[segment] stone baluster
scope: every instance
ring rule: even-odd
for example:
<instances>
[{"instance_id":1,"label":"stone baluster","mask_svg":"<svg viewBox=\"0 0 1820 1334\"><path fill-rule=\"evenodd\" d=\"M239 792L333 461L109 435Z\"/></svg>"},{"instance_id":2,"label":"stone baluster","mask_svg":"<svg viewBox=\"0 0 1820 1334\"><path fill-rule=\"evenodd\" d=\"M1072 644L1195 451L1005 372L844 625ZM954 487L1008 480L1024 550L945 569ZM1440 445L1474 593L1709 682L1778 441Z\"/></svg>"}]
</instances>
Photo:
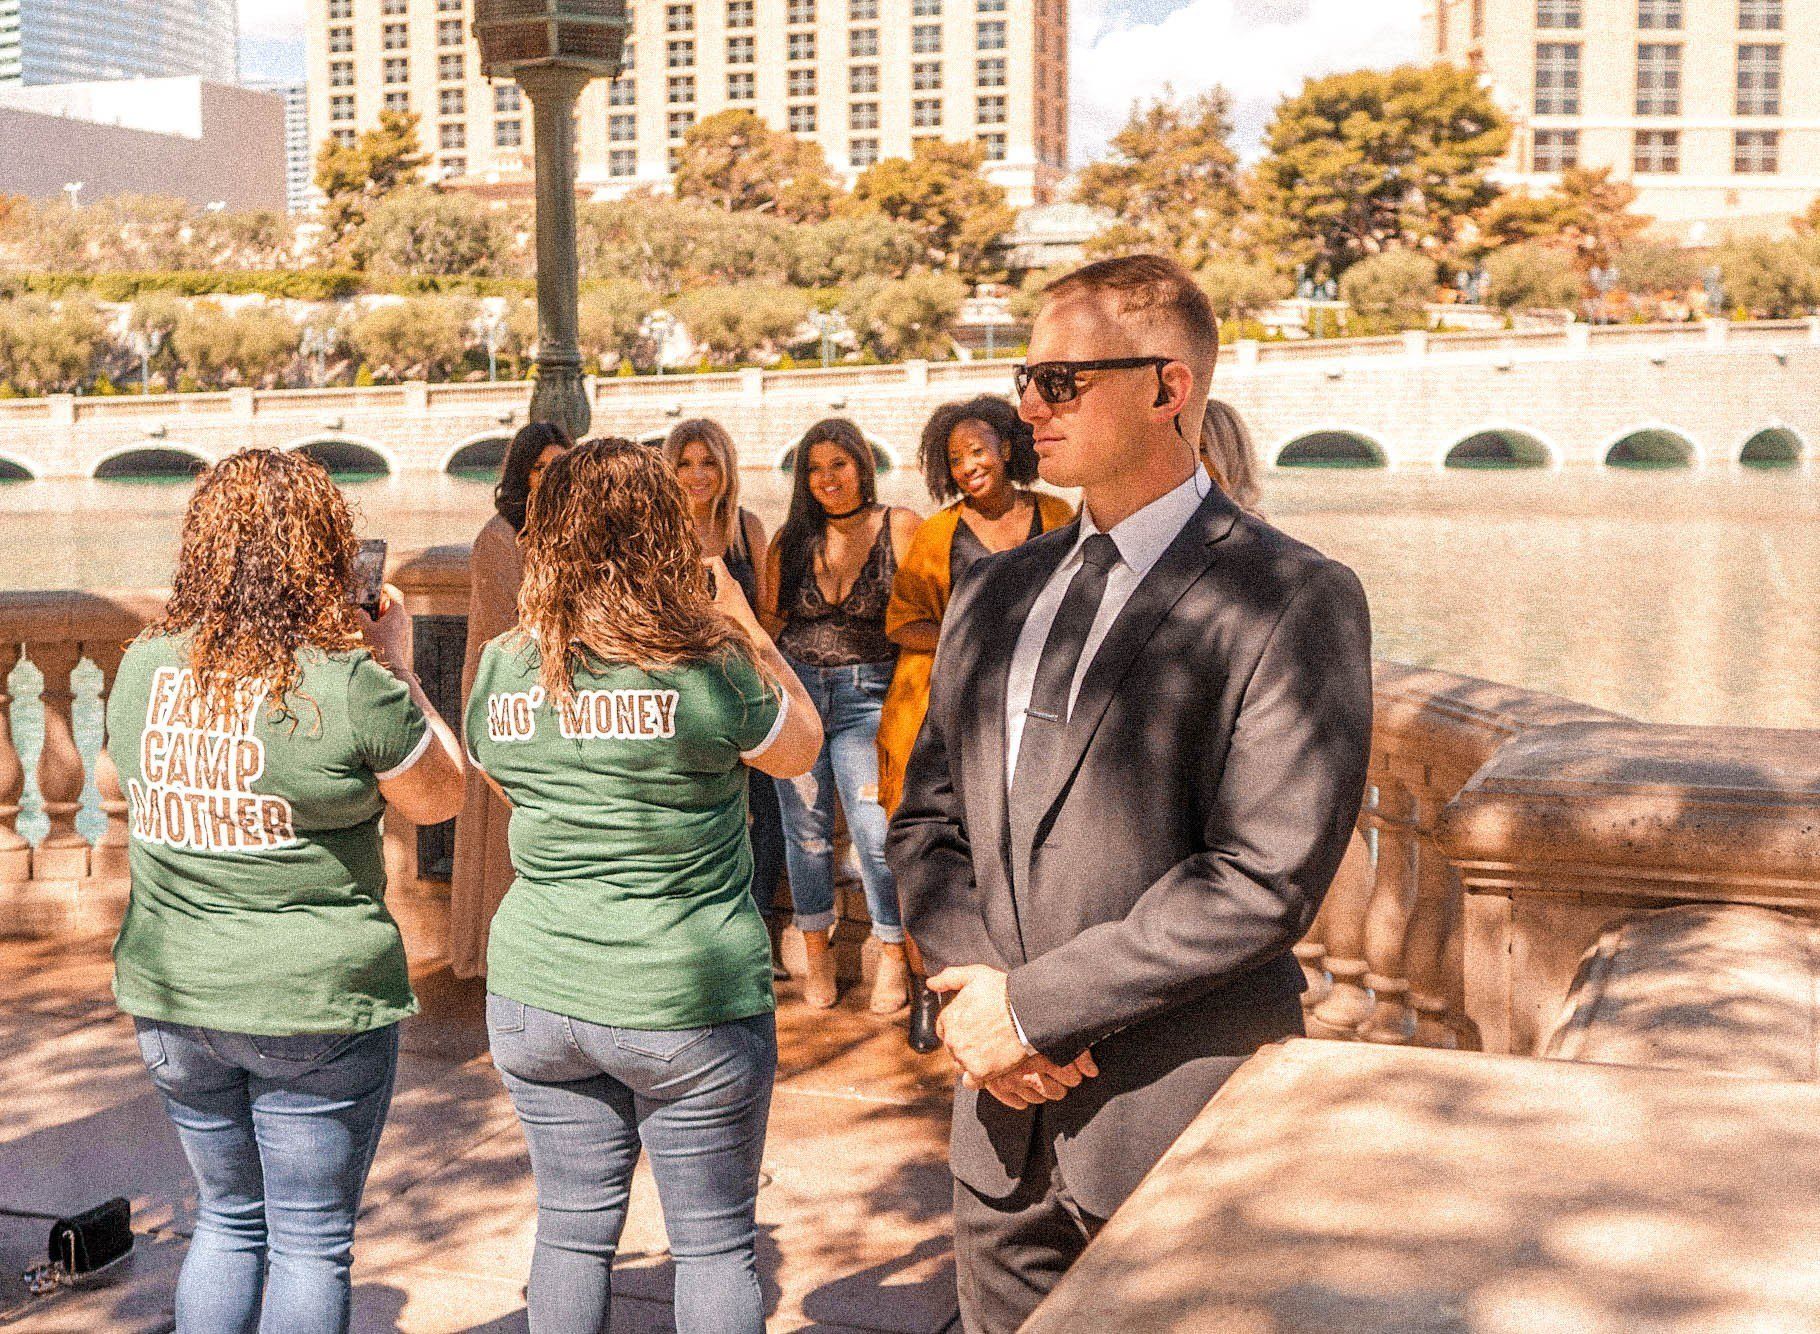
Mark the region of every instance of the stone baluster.
<instances>
[{"instance_id":1,"label":"stone baluster","mask_svg":"<svg viewBox=\"0 0 1820 1334\"><path fill-rule=\"evenodd\" d=\"M1327 898L1308 932L1293 948L1293 952L1303 971L1306 987L1301 998L1304 1011L1311 1010L1325 1000L1331 988L1331 982L1325 967L1326 948L1325 944L1326 916L1331 898Z\"/></svg>"},{"instance_id":2,"label":"stone baluster","mask_svg":"<svg viewBox=\"0 0 1820 1334\"><path fill-rule=\"evenodd\" d=\"M33 878L40 881L85 879L89 869L89 846L75 828L86 773L74 739L72 720L73 691L70 676L82 657L76 642L28 643L26 651L43 675L42 699L44 738L36 772L49 832L33 853Z\"/></svg>"},{"instance_id":3,"label":"stone baluster","mask_svg":"<svg viewBox=\"0 0 1820 1334\"><path fill-rule=\"evenodd\" d=\"M106 818L106 827L91 852L91 876L103 879L125 879L128 875L128 804L121 786L118 771L106 748L107 740L105 710L125 648L117 642L101 641L85 643L82 650L100 671L102 678L99 699L103 712L103 741L96 763L95 778L100 807Z\"/></svg>"},{"instance_id":4,"label":"stone baluster","mask_svg":"<svg viewBox=\"0 0 1820 1334\"><path fill-rule=\"evenodd\" d=\"M1374 1001L1362 982L1369 968L1365 958L1365 922L1374 886L1370 852L1361 834L1355 829L1324 906L1325 969L1332 980L1326 996L1304 1016L1309 1036L1331 1038L1352 1038L1372 1012Z\"/></svg>"},{"instance_id":5,"label":"stone baluster","mask_svg":"<svg viewBox=\"0 0 1820 1334\"><path fill-rule=\"evenodd\" d=\"M13 741L11 727L11 693L10 676L19 659L19 646L15 643L0 643L0 886L23 884L31 879L31 857L29 844L16 830L24 784L24 768Z\"/></svg>"},{"instance_id":6,"label":"stone baluster","mask_svg":"<svg viewBox=\"0 0 1820 1334\"><path fill-rule=\"evenodd\" d=\"M1365 955L1370 968L1362 981L1375 997L1375 1007L1358 1032L1364 1041L1407 1045L1415 1032L1415 1018L1408 999L1410 987L1406 966L1407 933L1417 897L1416 837L1412 824L1416 809L1408 789L1398 782L1380 785L1374 816L1377 833L1376 875L1365 923Z\"/></svg>"}]
</instances>

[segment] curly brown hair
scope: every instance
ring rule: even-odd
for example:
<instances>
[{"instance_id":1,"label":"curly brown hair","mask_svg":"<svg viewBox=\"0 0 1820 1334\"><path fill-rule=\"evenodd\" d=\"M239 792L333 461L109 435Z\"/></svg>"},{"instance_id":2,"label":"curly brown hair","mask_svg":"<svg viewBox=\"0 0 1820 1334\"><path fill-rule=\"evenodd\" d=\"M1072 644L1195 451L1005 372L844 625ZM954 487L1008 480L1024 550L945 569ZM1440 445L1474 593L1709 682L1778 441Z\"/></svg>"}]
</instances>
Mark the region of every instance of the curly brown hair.
<instances>
[{"instance_id":1,"label":"curly brown hair","mask_svg":"<svg viewBox=\"0 0 1820 1334\"><path fill-rule=\"evenodd\" d=\"M549 699L560 706L573 703L575 673L618 662L652 670L711 657L731 648L758 666L757 654L743 631L713 607L701 547L674 472L660 449L617 437L585 441L548 466L530 504L522 543L524 574L520 597L520 629L534 640L541 654L540 683Z\"/></svg>"},{"instance_id":2,"label":"curly brown hair","mask_svg":"<svg viewBox=\"0 0 1820 1334\"><path fill-rule=\"evenodd\" d=\"M226 716L248 687L263 681L268 703L280 714L301 680L299 650L342 651L363 647L362 624L348 596L358 544L351 508L322 465L303 453L248 448L228 456L202 474L187 506L173 588L161 618L148 628L148 635L191 635L190 665L207 702L206 713L211 720Z\"/></svg>"}]
</instances>

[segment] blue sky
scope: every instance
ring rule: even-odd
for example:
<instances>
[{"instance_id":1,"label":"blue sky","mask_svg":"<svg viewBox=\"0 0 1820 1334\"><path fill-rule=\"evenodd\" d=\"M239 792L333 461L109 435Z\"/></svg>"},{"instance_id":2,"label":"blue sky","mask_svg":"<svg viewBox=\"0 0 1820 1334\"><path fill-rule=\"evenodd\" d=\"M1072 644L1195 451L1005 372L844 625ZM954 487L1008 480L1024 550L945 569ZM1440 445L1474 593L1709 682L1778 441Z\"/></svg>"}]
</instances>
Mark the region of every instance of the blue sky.
<instances>
[{"instance_id":1,"label":"blue sky","mask_svg":"<svg viewBox=\"0 0 1820 1334\"><path fill-rule=\"evenodd\" d=\"M1078 163L1094 156L1124 119L1133 101L1155 96L1168 86L1180 95L1223 84L1234 94L1240 147L1252 152L1277 100L1310 75L1343 69L1393 64L1416 57L1421 0L1071 0L1073 156ZM304 0L241 0L242 72L249 79L302 78Z\"/></svg>"}]
</instances>

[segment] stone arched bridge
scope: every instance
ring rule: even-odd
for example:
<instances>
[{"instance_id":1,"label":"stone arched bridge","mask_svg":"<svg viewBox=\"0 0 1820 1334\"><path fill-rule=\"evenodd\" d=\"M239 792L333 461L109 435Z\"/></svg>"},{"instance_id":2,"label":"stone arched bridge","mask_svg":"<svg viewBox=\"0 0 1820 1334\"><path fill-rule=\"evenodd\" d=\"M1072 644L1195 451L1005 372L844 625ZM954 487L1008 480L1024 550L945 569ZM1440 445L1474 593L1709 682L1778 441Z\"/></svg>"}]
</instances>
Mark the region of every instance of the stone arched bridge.
<instances>
[{"instance_id":1,"label":"stone arched bridge","mask_svg":"<svg viewBox=\"0 0 1820 1334\"><path fill-rule=\"evenodd\" d=\"M1569 328L1538 333L1412 334L1336 342L1240 344L1224 353L1215 389L1247 419L1267 465L1346 464L1397 467L1648 464L1706 467L1739 463L1810 463L1820 434L1820 317L1803 321ZM510 433L525 420L525 384L410 385L357 389L222 392L150 397L57 397L0 402L0 478L72 478L189 470L248 445L309 449L342 470L419 473L493 466ZM869 433L886 463L908 462L928 412L950 398L1009 391L1010 364L978 361L600 380L592 384L595 433L653 437L684 416L713 415L732 430L750 467L782 466L800 432L821 416L850 415Z\"/></svg>"}]
</instances>

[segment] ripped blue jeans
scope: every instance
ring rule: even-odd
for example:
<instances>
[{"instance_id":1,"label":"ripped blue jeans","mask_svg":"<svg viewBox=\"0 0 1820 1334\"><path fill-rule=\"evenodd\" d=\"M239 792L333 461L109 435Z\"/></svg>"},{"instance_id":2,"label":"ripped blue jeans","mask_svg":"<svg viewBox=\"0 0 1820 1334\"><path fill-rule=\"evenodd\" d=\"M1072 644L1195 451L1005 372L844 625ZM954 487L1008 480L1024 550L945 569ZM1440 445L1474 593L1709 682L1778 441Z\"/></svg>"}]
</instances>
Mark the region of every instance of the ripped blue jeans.
<instances>
[{"instance_id":1,"label":"ripped blue jeans","mask_svg":"<svg viewBox=\"0 0 1820 1334\"><path fill-rule=\"evenodd\" d=\"M837 667L817 667L789 661L821 716L825 742L810 772L795 780L776 780L785 837L785 853L796 927L803 932L829 930L834 924L834 824L837 793L857 858L873 933L883 944L901 943L905 938L894 879L883 857L887 818L878 801L877 733L883 700L892 678L894 663Z\"/></svg>"}]
</instances>

